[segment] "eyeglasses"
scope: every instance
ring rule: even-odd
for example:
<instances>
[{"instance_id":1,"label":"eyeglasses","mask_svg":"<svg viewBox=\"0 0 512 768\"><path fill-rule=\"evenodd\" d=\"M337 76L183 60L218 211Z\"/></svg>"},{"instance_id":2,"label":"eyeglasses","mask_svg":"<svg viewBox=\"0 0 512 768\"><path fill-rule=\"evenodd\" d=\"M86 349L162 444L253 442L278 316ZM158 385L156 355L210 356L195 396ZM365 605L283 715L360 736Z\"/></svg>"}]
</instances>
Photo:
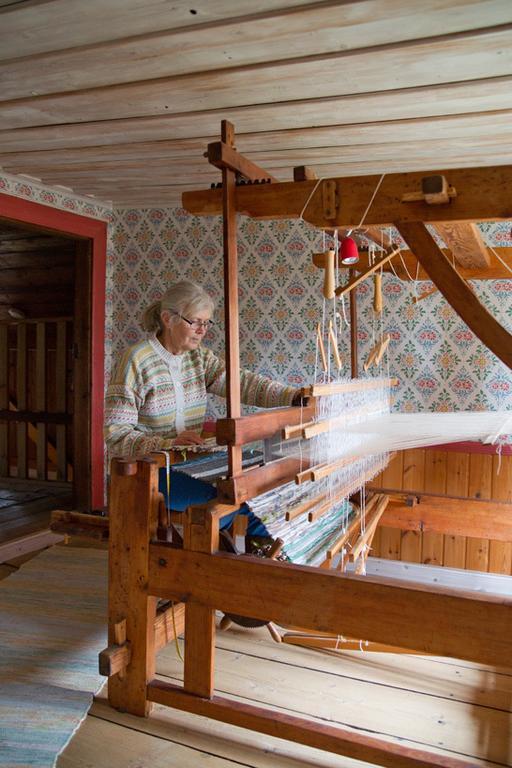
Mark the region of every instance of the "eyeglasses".
<instances>
[{"instance_id":1,"label":"eyeglasses","mask_svg":"<svg viewBox=\"0 0 512 768\"><path fill-rule=\"evenodd\" d=\"M190 320L185 317L179 313L173 310L169 310L174 314L178 316L195 330L205 329L205 331L209 329L214 322L210 320Z\"/></svg>"}]
</instances>

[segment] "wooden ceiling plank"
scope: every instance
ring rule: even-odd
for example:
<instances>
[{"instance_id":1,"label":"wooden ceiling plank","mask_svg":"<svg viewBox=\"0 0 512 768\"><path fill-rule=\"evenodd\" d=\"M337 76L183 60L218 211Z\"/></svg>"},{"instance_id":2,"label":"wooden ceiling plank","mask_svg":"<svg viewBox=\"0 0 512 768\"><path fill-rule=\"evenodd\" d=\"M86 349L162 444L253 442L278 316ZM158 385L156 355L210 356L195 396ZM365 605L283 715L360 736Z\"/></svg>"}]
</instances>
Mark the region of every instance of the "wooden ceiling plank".
<instances>
[{"instance_id":1,"label":"wooden ceiling plank","mask_svg":"<svg viewBox=\"0 0 512 768\"><path fill-rule=\"evenodd\" d=\"M205 172L201 172L201 178L189 176L180 179L175 173L170 180L164 183L147 175L141 180L137 181L125 175L116 180L106 181L97 177L75 182L75 192L82 194L94 194L99 201L112 201L116 204L129 188L134 199L133 204L137 203L142 207L146 206L148 190L158 188L163 196L158 200L152 200L152 204L159 206L174 205L181 207L181 192L186 191L197 191L199 186L207 193L204 189L206 182ZM319 167L319 175L324 178L335 178L341 176L345 178L358 177L364 174L374 174L378 172L395 173L409 172L420 170L425 176L426 168L424 160L415 161L404 157L397 161L383 163L382 161L360 161ZM502 152L498 154L487 154L478 159L481 167L499 165L509 163L510 153ZM474 166L474 158L465 153L460 157L454 156L450 159L454 167L460 169ZM445 173L450 164L445 163Z\"/></svg>"},{"instance_id":2,"label":"wooden ceiling plank","mask_svg":"<svg viewBox=\"0 0 512 768\"><path fill-rule=\"evenodd\" d=\"M469 116L454 116L363 124L305 128L300 131L294 130L268 131L256 134L237 134L237 144L240 151L256 157L271 157L271 152L298 151L331 151L353 145L389 144L430 141L444 142L464 139L479 138L487 134L492 138L497 135L500 141L508 135L512 137L512 109L498 112L485 113ZM78 171L82 165L112 162L118 163L157 159L170 161L174 159L195 158L201 156L213 136L196 139L182 139L69 149L24 152L0 153L0 164L6 170L13 168L17 173L31 171L36 174L49 166L55 168L75 167ZM0 134L0 150L2 145Z\"/></svg>"},{"instance_id":3,"label":"wooden ceiling plank","mask_svg":"<svg viewBox=\"0 0 512 768\"><path fill-rule=\"evenodd\" d=\"M1 12L0 23L3 33L1 56L6 59L81 46L169 29L192 27L221 22L231 18L254 14L254 2L250 0L237 0L235 7L232 0L194 0L192 8L189 0L149 0L87 0L86 4L81 0L47 0L40 5L31 3L25 7L6 8ZM258 10L262 13L272 12L284 7L308 5L316 0L258 0Z\"/></svg>"},{"instance_id":4,"label":"wooden ceiling plank","mask_svg":"<svg viewBox=\"0 0 512 768\"><path fill-rule=\"evenodd\" d=\"M217 139L220 120L231 118L235 121L243 141L248 139L247 134L266 135L270 124L274 132L293 129L298 136L313 124L317 126L366 124L403 120L421 120L435 117L467 115L477 117L476 112L512 110L512 76L473 81L386 91L382 93L353 94L339 97L304 99L289 103L265 104L172 115L108 120L96 122L73 123L0 131L0 147L3 152L16 152L83 147L111 146L127 143L172 140Z\"/></svg>"},{"instance_id":5,"label":"wooden ceiling plank","mask_svg":"<svg viewBox=\"0 0 512 768\"><path fill-rule=\"evenodd\" d=\"M480 302L464 279L462 279L438 246L426 227L421 221L396 221L395 225L411 250L416 256L436 286L457 313L482 343L486 346L508 367L512 369L512 335L505 329L496 320Z\"/></svg>"},{"instance_id":6,"label":"wooden ceiling plank","mask_svg":"<svg viewBox=\"0 0 512 768\"><path fill-rule=\"evenodd\" d=\"M325 219L320 186L313 194L316 182L310 181L296 183L292 182L256 187L247 186L237 188L236 209L256 218L298 218L302 212L305 220L316 226L325 228L358 226L365 211L365 224L384 226L394 221L492 221L512 219L512 201L509 190L512 186L512 164L485 168L431 170L428 175L437 174L445 176L460 194L445 205L429 205L425 202L402 203L403 194L419 192L424 173L412 172L386 175L381 182L380 175L362 176L336 179L338 199L343 201L335 219ZM217 214L220 210L219 189L183 193L183 205L189 212L199 215ZM369 202L374 195L378 184L379 188L370 208L366 211ZM307 208L303 211L304 205L309 198Z\"/></svg>"},{"instance_id":7,"label":"wooden ceiling plank","mask_svg":"<svg viewBox=\"0 0 512 768\"><path fill-rule=\"evenodd\" d=\"M442 82L470 81L483 76L490 77L509 76L512 70L512 29L507 28L498 30L430 42L408 43L376 51L370 56L364 52L357 52L345 57L333 55L311 60L201 73L179 77L6 102L3 106L0 130L66 122L82 122L181 112L189 112L277 102L302 100L306 98L333 97L356 92L362 93L414 87Z\"/></svg>"},{"instance_id":8,"label":"wooden ceiling plank","mask_svg":"<svg viewBox=\"0 0 512 768\"><path fill-rule=\"evenodd\" d=\"M338 169L336 174L343 173L344 165L351 162L373 162L377 171L380 165L392 161L402 152L406 161L406 167L415 162L421 163L423 168L428 168L437 163L451 164L454 157L466 156L471 158L473 164L497 156L506 162L512 151L512 122L509 134L497 134L485 139L438 140L429 142L398 142L383 144L272 151L253 153L251 157L282 181L291 180L294 166L301 160L316 171L317 176L325 177L331 168ZM191 178L195 175L199 182L202 176L205 181L219 181L217 172L213 169L205 169L202 152L177 159L164 154L156 157L138 156L135 150L131 159L103 159L95 162L92 157L85 162L66 164L57 163L37 164L3 161L4 170L16 174L29 169L46 183L60 183L74 187L79 180L93 178L99 173L104 181L112 177L129 176L134 178L146 175L149 170L161 177L181 176Z\"/></svg>"},{"instance_id":9,"label":"wooden ceiling plank","mask_svg":"<svg viewBox=\"0 0 512 768\"><path fill-rule=\"evenodd\" d=\"M415 7L407 0L381 0L347 5L332 0L315 5L273 10L258 18L227 20L212 32L211 25L153 32L127 40L109 40L93 46L83 46L0 62L1 101L105 86L254 64L319 55L392 44L399 42L487 28L508 23L512 20L510 9L501 0L475 1L461 5L458 0L435 0L426 6ZM23 56L23 40L15 56Z\"/></svg>"},{"instance_id":10,"label":"wooden ceiling plank","mask_svg":"<svg viewBox=\"0 0 512 768\"><path fill-rule=\"evenodd\" d=\"M466 268L485 269L490 265L490 257L480 231L474 223L444 222L436 225L436 228L458 265Z\"/></svg>"}]
</instances>

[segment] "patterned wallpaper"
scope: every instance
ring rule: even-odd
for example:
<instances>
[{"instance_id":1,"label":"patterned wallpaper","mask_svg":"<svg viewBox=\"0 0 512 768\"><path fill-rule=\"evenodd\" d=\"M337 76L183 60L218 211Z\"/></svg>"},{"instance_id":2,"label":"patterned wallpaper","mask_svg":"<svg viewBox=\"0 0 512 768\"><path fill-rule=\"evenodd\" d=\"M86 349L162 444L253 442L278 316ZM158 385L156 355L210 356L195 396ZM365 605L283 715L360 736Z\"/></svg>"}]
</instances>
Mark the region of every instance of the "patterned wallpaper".
<instances>
[{"instance_id":1,"label":"patterned wallpaper","mask_svg":"<svg viewBox=\"0 0 512 768\"><path fill-rule=\"evenodd\" d=\"M381 330L392 335L388 351L379 373L396 376L400 380L394 404L398 411L512 409L512 373L481 344L438 293L415 304L412 298L431 284L401 281L392 275L383 277L384 310L382 320L376 321L372 308L373 288L370 280L358 288L360 359L363 363ZM324 248L323 234L301 221L256 221L240 216L239 226L241 365L297 386L312 381L316 369L315 328L322 315L322 272L311 264L311 253ZM160 296L168 284L185 276L203 284L218 302L214 329L209 332L206 343L222 354L223 340L222 307L222 225L218 217L192 217L181 209L115 210L112 225L107 288L107 360L141 337L139 318L144 306ZM512 273L509 280L473 281L473 287L483 303L503 325L512 330ZM512 246L510 224L504 222L479 225L489 245ZM349 329L343 319L343 306L338 305L344 373L349 376Z\"/></svg>"},{"instance_id":2,"label":"patterned wallpaper","mask_svg":"<svg viewBox=\"0 0 512 768\"><path fill-rule=\"evenodd\" d=\"M112 217L112 206L89 197L77 195L65 187L49 187L29 176L8 174L0 170L0 192L27 199L31 201L93 218L111 221Z\"/></svg>"},{"instance_id":3,"label":"patterned wallpaper","mask_svg":"<svg viewBox=\"0 0 512 768\"><path fill-rule=\"evenodd\" d=\"M57 187L49 188L31 178L0 172L0 191L57 208L109 221L106 318L106 379L113 359L125 346L141 338L139 319L144 306L160 296L168 284L185 276L202 283L217 300L216 322L205 342L221 355L223 347L222 298L222 226L219 217L193 217L180 209L114 210L107 204ZM372 288L369 280L358 288L360 361L364 360L382 330L392 336L380 373L399 378L394 407L400 410L445 410L512 409L512 373L489 352L450 308L438 292L414 305L412 298L429 284L405 283L392 276L384 276L384 312L381 320L376 321L372 308ZM300 221L259 222L240 216L239 225L241 365L281 380L298 385L313 381L316 363L314 332L323 312L321 296L322 272L311 264L311 252L324 249L324 235ZM512 330L512 273L509 279L472 282L482 302L504 326ZM511 224L506 222L479 225L489 245L512 246ZM349 331L341 303L338 307L344 374L349 375ZM222 413L221 402L213 404L213 413Z\"/></svg>"}]
</instances>

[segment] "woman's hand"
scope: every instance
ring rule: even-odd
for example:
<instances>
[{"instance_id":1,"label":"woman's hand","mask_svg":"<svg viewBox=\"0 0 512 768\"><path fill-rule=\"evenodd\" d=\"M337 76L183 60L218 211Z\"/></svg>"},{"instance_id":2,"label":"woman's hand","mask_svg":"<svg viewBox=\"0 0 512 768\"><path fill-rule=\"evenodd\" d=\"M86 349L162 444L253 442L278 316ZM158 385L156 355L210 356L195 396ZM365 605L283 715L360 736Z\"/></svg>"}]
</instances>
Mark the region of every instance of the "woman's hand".
<instances>
[{"instance_id":1,"label":"woman's hand","mask_svg":"<svg viewBox=\"0 0 512 768\"><path fill-rule=\"evenodd\" d=\"M171 442L171 446L176 445L182 446L183 445L204 445L204 440L199 433L192 430L185 430L177 435Z\"/></svg>"}]
</instances>

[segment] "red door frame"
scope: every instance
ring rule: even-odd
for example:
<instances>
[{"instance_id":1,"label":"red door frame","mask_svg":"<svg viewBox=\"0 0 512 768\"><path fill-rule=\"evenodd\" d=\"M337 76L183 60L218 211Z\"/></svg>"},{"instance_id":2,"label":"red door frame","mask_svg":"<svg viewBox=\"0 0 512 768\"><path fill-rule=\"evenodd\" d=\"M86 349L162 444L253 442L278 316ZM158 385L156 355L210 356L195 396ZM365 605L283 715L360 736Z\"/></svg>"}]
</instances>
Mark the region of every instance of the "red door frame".
<instances>
[{"instance_id":1,"label":"red door frame","mask_svg":"<svg viewBox=\"0 0 512 768\"><path fill-rule=\"evenodd\" d=\"M91 345L91 414L90 435L91 457L90 495L92 509L101 508L104 504L104 453L103 430L104 404L104 363L106 267L107 222L54 208L45 205L6 194L0 192L0 217L19 223L38 226L47 230L58 232L92 241L92 265L91 286L92 290Z\"/></svg>"}]
</instances>

